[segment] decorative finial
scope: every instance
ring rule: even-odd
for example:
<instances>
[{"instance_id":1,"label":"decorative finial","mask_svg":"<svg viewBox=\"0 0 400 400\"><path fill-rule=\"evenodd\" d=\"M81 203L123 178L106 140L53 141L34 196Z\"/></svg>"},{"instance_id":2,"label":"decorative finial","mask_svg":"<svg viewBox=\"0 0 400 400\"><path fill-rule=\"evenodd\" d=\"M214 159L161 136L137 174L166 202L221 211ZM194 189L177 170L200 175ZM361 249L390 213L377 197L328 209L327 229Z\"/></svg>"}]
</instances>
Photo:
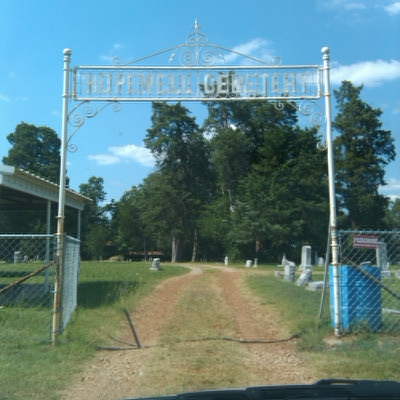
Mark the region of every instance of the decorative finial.
<instances>
[{"instance_id":1,"label":"decorative finial","mask_svg":"<svg viewBox=\"0 0 400 400\"><path fill-rule=\"evenodd\" d=\"M198 20L196 17L194 28L196 31L197 32L200 28L201 27L198 22Z\"/></svg>"},{"instance_id":2,"label":"decorative finial","mask_svg":"<svg viewBox=\"0 0 400 400\"><path fill-rule=\"evenodd\" d=\"M321 50L321 51L323 54L323 60L329 61L330 57L330 48L326 46L324 46Z\"/></svg>"},{"instance_id":3,"label":"decorative finial","mask_svg":"<svg viewBox=\"0 0 400 400\"><path fill-rule=\"evenodd\" d=\"M329 47L326 46L322 48L321 52L324 54L325 54L329 55L330 51Z\"/></svg>"}]
</instances>

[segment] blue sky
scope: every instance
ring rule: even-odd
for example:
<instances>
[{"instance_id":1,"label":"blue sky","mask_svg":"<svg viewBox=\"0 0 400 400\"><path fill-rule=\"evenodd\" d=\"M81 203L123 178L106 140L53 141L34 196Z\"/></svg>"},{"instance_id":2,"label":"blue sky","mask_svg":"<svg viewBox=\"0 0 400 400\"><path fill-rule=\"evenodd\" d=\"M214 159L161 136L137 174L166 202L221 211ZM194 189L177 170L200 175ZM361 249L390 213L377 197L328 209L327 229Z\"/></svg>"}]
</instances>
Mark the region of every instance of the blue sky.
<instances>
[{"instance_id":1,"label":"blue sky","mask_svg":"<svg viewBox=\"0 0 400 400\"><path fill-rule=\"evenodd\" d=\"M196 18L210 42L267 60L275 56L281 57L283 65L322 64L322 47L329 46L331 50L331 82L334 90L345 79L364 86L361 98L372 106L383 110L382 120L384 129L391 130L396 142L397 153L400 153L400 1L386 0L147 0L0 0L0 158L6 155L10 146L6 137L22 121L40 126L47 125L61 135L63 71L63 49L72 49L72 67L79 65L111 65L114 55L126 62L184 43L193 29ZM108 200L118 200L125 191L140 183L153 170L153 160L143 144L146 131L151 125L151 103L124 103L119 113L107 108L92 119L88 119L71 140L79 150L68 154L68 172L71 188L76 190L92 176L103 176ZM388 166L386 176L388 185L381 190L386 195L400 197L400 154L396 161ZM197 103L186 103L201 124L205 107ZM165 62L167 66L170 54L165 54ZM70 108L76 105L71 101Z\"/></svg>"}]
</instances>

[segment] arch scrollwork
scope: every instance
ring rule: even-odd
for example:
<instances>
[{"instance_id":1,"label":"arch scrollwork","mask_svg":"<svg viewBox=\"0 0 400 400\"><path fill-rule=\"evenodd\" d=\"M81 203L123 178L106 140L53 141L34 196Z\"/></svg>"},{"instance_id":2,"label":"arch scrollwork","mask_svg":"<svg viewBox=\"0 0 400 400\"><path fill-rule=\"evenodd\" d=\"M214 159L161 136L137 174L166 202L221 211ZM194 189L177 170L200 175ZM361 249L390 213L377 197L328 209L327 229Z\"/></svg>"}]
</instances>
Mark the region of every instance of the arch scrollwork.
<instances>
[{"instance_id":1,"label":"arch scrollwork","mask_svg":"<svg viewBox=\"0 0 400 400\"><path fill-rule=\"evenodd\" d=\"M287 104L294 108L302 115L309 118L312 125L316 128L318 132L321 136L321 141L317 143L317 148L320 150L327 150L327 140L325 132L321 129L326 123L326 119L325 114L323 109L319 103L313 100L306 99L302 101L297 102L289 101L280 101L275 102L275 108L281 112Z\"/></svg>"},{"instance_id":2,"label":"arch scrollwork","mask_svg":"<svg viewBox=\"0 0 400 400\"><path fill-rule=\"evenodd\" d=\"M84 124L87 119L91 119L98 115L101 111L110 106L114 112L119 112L122 108L121 104L117 101L108 102L100 107L92 104L87 101L83 101L76 106L71 111L68 116L68 120L69 124L75 128L75 129L69 137L67 143L67 147L69 152L73 153L78 150L78 146L70 141L76 133Z\"/></svg>"}]
</instances>

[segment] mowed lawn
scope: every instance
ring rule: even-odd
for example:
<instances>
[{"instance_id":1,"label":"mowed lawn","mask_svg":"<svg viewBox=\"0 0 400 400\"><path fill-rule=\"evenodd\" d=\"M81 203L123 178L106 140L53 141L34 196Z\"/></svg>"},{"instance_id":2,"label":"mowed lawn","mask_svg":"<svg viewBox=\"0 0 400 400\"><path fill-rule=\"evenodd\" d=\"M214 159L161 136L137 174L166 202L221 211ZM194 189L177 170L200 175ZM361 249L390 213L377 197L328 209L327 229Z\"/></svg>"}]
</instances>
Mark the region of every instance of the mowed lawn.
<instances>
[{"instance_id":1,"label":"mowed lawn","mask_svg":"<svg viewBox=\"0 0 400 400\"><path fill-rule=\"evenodd\" d=\"M60 399L76 375L95 354L97 346L105 346L110 344L110 336L117 336L126 322L123 312L124 308L132 309L164 279L186 273L189 269L164 263L160 271L150 271L150 263L104 262L82 262L78 298L78 307L66 331L61 335L59 345L54 347L47 340L39 343L5 342L0 343L0 399ZM298 345L299 350L325 377L385 379L400 380L400 340L398 334L384 335L361 331L349 335L336 345L330 321L329 305L326 301L322 320L318 317L322 293L308 291L292 283L284 282L273 275L274 267L260 265L258 270L246 269L248 285L264 302L276 308L281 316L281 321L291 332L300 334ZM243 269L242 265L234 267ZM203 312L207 312L207 306Z\"/></svg>"}]
</instances>

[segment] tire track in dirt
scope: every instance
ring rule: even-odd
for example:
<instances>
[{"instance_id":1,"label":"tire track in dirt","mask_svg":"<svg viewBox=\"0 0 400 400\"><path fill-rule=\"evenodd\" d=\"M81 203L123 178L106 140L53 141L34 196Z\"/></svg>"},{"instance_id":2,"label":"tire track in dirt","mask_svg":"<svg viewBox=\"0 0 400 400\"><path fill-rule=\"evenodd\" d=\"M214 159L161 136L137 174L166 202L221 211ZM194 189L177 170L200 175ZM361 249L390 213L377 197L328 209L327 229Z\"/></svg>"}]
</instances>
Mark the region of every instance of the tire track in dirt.
<instances>
[{"instance_id":1,"label":"tire track in dirt","mask_svg":"<svg viewBox=\"0 0 400 400\"><path fill-rule=\"evenodd\" d=\"M175 307L185 289L207 268L218 269L219 274L217 286L224 300L232 310L238 338L247 339L261 339L274 340L289 336L279 324L276 312L266 305L262 305L258 298L254 297L246 287L244 280L247 270L243 271L227 267L203 266L199 267L186 265L193 271L186 275L169 279L160 284L151 295L144 299L138 307L131 314L142 345L149 346L157 344L157 340L163 329L173 316ZM65 399L106 400L122 398L142 394L144 388L138 388L137 384L152 359L152 348L142 350L120 351L101 351L77 378L74 385L64 397ZM247 385L312 382L316 380L309 374L306 363L297 355L295 342L270 343L238 344L246 347L254 373L254 382L246 382ZM123 339L130 343L134 340L128 325Z\"/></svg>"},{"instance_id":2,"label":"tire track in dirt","mask_svg":"<svg viewBox=\"0 0 400 400\"><path fill-rule=\"evenodd\" d=\"M277 312L270 307L262 305L260 300L250 293L244 281L246 275L240 271L236 270L231 273L223 273L220 283L222 292L226 301L230 306L235 317L236 329L240 338L250 340L269 340L273 341L285 339L290 336L280 324ZM248 385L273 384L311 383L317 380L310 373L305 362L298 355L295 341L283 341L275 343L257 343L245 344L251 357L251 363L256 370L257 378L256 382L249 382ZM263 275L259 274L262 280Z\"/></svg>"},{"instance_id":3,"label":"tire track in dirt","mask_svg":"<svg viewBox=\"0 0 400 400\"><path fill-rule=\"evenodd\" d=\"M197 276L203 273L202 267L189 266L191 272L183 276L171 278L160 284L151 295L146 298L132 314L136 330L143 346L150 346L156 344L157 338L163 327L172 316L174 311L174 308L180 297L184 288L188 286Z\"/></svg>"},{"instance_id":4,"label":"tire track in dirt","mask_svg":"<svg viewBox=\"0 0 400 400\"><path fill-rule=\"evenodd\" d=\"M144 351L136 350L112 351L100 351L96 357L76 378L76 382L63 397L64 399L79 400L111 400L126 397L126 393L131 392L147 361L150 357L150 348ZM168 279L157 286L155 290L141 302L135 311L131 313L142 346L151 346L157 343L157 338L163 327L172 316L176 304L179 300L183 290L187 286L203 272L202 268L190 266L191 272L185 275ZM128 342L134 342L131 329L127 326L126 331L121 340Z\"/></svg>"}]
</instances>

